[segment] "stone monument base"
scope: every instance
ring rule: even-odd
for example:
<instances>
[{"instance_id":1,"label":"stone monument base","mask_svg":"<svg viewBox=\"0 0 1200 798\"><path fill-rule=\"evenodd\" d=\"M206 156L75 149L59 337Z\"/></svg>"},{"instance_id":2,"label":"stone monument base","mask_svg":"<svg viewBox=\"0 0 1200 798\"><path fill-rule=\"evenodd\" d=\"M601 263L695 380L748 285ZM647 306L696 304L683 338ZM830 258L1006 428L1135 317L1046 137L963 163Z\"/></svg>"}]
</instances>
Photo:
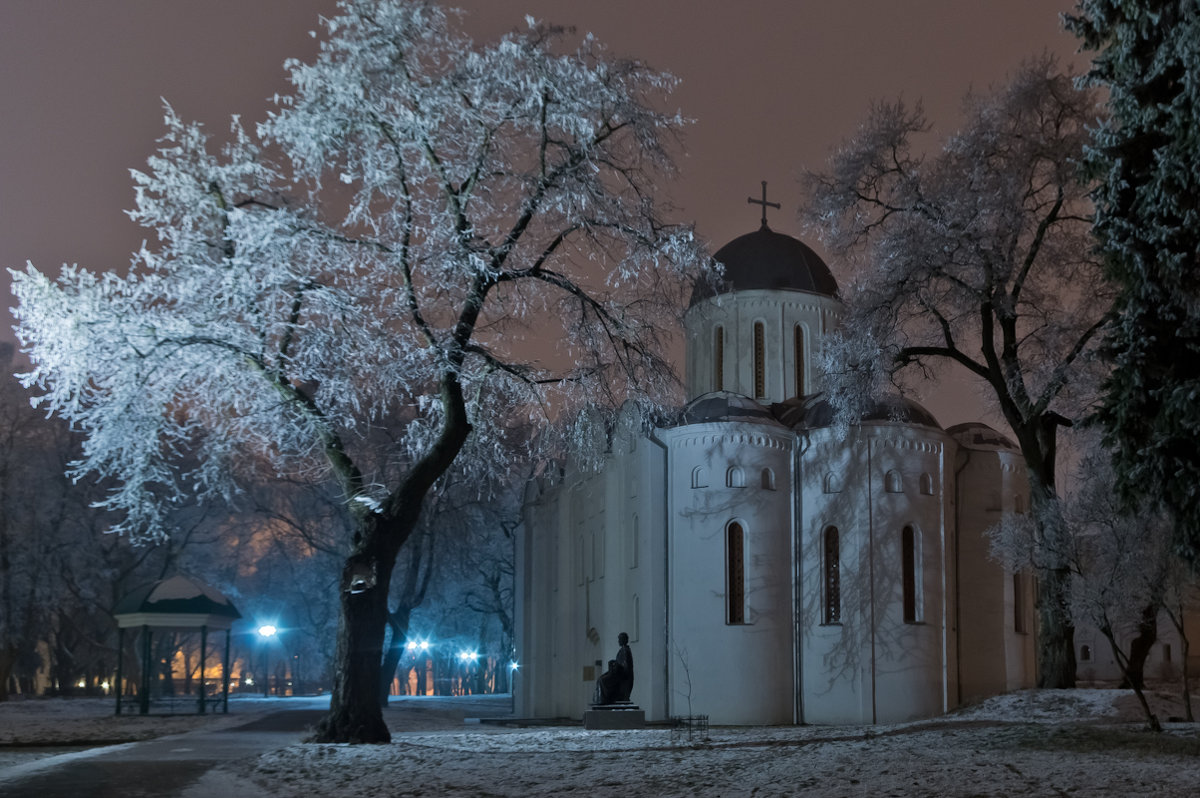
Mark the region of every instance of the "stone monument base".
<instances>
[{"instance_id":1,"label":"stone monument base","mask_svg":"<svg viewBox=\"0 0 1200 798\"><path fill-rule=\"evenodd\" d=\"M584 714L583 722L586 730L616 730L639 729L645 727L645 720L644 711L630 701L624 703L592 705Z\"/></svg>"}]
</instances>

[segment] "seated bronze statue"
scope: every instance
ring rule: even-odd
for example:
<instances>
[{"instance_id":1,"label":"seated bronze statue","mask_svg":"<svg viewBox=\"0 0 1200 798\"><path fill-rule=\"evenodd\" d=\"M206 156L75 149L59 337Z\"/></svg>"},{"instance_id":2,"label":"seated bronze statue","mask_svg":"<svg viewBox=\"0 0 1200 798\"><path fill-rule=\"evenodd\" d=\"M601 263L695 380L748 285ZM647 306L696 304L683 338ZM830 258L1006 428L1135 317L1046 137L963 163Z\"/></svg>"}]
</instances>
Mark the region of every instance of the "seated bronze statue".
<instances>
[{"instance_id":1,"label":"seated bronze statue","mask_svg":"<svg viewBox=\"0 0 1200 798\"><path fill-rule=\"evenodd\" d=\"M592 704L599 705L629 702L634 679L633 659L628 643L628 635L623 632L618 635L619 649L614 660L609 660L607 669L596 681Z\"/></svg>"}]
</instances>

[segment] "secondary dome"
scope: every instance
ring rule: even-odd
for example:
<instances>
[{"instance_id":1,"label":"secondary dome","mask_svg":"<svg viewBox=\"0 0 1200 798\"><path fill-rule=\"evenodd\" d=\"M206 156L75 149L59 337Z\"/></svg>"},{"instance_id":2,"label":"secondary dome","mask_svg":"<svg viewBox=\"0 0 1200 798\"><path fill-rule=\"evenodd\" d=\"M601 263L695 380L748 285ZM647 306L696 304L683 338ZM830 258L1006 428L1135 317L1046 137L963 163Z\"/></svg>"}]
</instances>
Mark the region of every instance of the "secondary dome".
<instances>
[{"instance_id":1,"label":"secondary dome","mask_svg":"<svg viewBox=\"0 0 1200 798\"><path fill-rule=\"evenodd\" d=\"M793 237L773 231L764 224L759 230L739 237L728 243L715 254L714 259L724 265L724 279L715 283L709 282L698 283L693 290L690 307L716 295L735 291L761 289L804 291L834 297L838 296L838 285L827 265L810 247Z\"/></svg>"}]
</instances>

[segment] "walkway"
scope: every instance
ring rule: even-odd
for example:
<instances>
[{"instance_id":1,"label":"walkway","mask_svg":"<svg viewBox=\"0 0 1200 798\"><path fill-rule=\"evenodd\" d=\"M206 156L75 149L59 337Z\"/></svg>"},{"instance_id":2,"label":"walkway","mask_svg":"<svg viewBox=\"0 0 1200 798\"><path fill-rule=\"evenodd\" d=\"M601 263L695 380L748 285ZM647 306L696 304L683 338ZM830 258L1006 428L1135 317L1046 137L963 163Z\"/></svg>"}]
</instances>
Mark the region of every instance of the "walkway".
<instances>
[{"instance_id":1,"label":"walkway","mask_svg":"<svg viewBox=\"0 0 1200 798\"><path fill-rule=\"evenodd\" d=\"M271 713L241 726L216 731L202 730L139 742L108 746L42 759L0 772L0 794L7 798L209 798L248 798L256 794L251 785L238 782L215 767L300 741L324 713L324 709L300 708Z\"/></svg>"}]
</instances>

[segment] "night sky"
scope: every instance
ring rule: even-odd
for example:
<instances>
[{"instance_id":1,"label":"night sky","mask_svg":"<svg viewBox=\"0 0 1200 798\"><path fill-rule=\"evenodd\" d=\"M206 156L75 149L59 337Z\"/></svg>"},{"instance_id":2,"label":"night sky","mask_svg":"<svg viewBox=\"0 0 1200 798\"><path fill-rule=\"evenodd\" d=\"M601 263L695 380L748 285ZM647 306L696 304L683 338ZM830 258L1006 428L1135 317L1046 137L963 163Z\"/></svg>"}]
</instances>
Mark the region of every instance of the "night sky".
<instances>
[{"instance_id":1,"label":"night sky","mask_svg":"<svg viewBox=\"0 0 1200 798\"><path fill-rule=\"evenodd\" d=\"M1000 84L1024 59L1049 51L1079 70L1088 63L1057 19L1073 0L907 0L900 2L801 0L463 0L467 29L481 41L521 25L524 15L594 33L617 55L636 57L683 79L672 101L696 121L687 135L680 179L667 188L683 219L692 220L714 250L736 236L756 229L760 210L745 201L767 179L771 199L784 205L769 216L773 229L796 235L797 173L822 167L832 148L852 133L875 99L921 100L939 133L952 131L964 92ZM288 91L281 63L286 57L312 58L317 16L334 12L334 0L2 0L0 15L0 267L22 268L27 259L51 274L65 261L96 269L123 266L146 234L123 215L134 199L128 169L142 167L161 131L160 97L168 99L184 119L199 119L215 132L225 131L231 113L253 122L264 117L270 95ZM927 395L926 402L945 426L975 415ZM12 340L7 321L0 336Z\"/></svg>"}]
</instances>

